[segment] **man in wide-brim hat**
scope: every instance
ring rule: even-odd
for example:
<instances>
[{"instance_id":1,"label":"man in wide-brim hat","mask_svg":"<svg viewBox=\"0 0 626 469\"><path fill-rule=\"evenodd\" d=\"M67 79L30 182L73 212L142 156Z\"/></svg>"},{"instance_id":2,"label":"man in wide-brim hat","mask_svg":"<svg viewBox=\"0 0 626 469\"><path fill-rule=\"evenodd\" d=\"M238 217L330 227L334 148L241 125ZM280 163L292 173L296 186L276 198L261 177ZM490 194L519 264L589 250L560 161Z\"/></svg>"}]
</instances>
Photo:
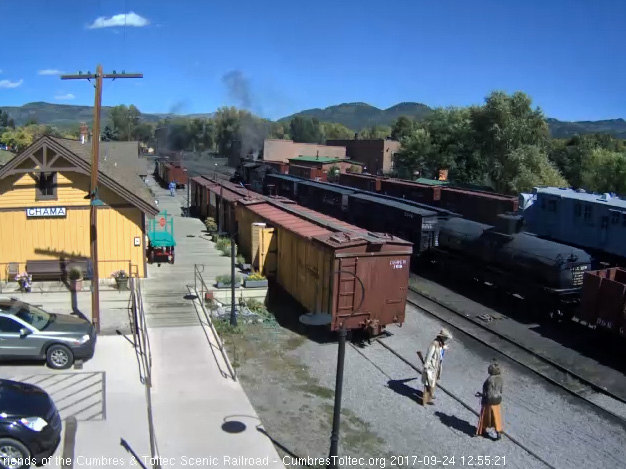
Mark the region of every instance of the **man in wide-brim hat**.
<instances>
[{"instance_id":1,"label":"man in wide-brim hat","mask_svg":"<svg viewBox=\"0 0 626 469\"><path fill-rule=\"evenodd\" d=\"M444 328L438 333L435 339L431 344L427 352L424 360L424 364L422 376L422 382L424 386L422 401L422 405L430 404L434 398L434 394L437 382L441 375L442 368L442 364L444 353L447 348L446 342L452 339L452 336L448 330Z\"/></svg>"}]
</instances>

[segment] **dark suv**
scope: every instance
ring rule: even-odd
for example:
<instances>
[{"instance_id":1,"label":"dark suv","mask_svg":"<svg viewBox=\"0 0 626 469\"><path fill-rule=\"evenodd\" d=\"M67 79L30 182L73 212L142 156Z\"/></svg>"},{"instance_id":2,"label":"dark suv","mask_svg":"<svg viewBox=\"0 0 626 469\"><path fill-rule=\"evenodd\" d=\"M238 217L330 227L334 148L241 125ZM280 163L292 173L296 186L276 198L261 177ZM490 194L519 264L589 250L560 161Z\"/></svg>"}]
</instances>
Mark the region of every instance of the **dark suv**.
<instances>
[{"instance_id":1,"label":"dark suv","mask_svg":"<svg viewBox=\"0 0 626 469\"><path fill-rule=\"evenodd\" d=\"M91 323L84 319L62 314L49 313L37 307L13 298L0 298L0 359L7 360L32 359L32 360L45 359L49 367L56 369L65 369L71 367L76 359L88 360L93 357L95 348L96 338L95 330Z\"/></svg>"},{"instance_id":2,"label":"dark suv","mask_svg":"<svg viewBox=\"0 0 626 469\"><path fill-rule=\"evenodd\" d=\"M47 393L39 387L30 384L0 379L0 467L11 469L22 469L45 464L47 458L53 455L57 448L61 439L62 421L55 404Z\"/></svg>"}]
</instances>

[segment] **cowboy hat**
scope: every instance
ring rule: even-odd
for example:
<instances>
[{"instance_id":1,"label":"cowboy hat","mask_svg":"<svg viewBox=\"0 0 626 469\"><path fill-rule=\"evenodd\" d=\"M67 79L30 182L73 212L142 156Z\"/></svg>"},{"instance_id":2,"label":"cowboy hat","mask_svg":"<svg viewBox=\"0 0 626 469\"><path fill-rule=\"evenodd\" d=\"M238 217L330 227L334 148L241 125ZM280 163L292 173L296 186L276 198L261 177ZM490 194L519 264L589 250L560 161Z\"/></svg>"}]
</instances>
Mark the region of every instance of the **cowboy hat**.
<instances>
[{"instance_id":1,"label":"cowboy hat","mask_svg":"<svg viewBox=\"0 0 626 469\"><path fill-rule=\"evenodd\" d=\"M452 335L451 334L446 328L442 328L440 332L438 333L437 337L442 337L448 339L452 339Z\"/></svg>"}]
</instances>

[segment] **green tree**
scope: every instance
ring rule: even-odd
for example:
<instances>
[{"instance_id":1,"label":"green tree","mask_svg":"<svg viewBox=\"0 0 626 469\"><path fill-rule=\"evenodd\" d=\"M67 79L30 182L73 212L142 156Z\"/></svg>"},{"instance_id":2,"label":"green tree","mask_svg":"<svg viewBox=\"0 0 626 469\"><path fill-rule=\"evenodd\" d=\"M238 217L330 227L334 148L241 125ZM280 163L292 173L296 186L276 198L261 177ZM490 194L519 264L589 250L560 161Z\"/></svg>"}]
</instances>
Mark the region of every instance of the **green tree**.
<instances>
[{"instance_id":1,"label":"green tree","mask_svg":"<svg viewBox=\"0 0 626 469\"><path fill-rule=\"evenodd\" d=\"M27 131L25 127L19 127L19 128L8 130L4 132L0 138L0 141L4 144L12 148L18 152L22 150L31 144L33 140L33 135Z\"/></svg>"},{"instance_id":2,"label":"green tree","mask_svg":"<svg viewBox=\"0 0 626 469\"><path fill-rule=\"evenodd\" d=\"M391 127L387 126L372 126L361 130L358 134L358 138L363 140L374 139L387 139L392 135L392 131Z\"/></svg>"},{"instance_id":3,"label":"green tree","mask_svg":"<svg viewBox=\"0 0 626 469\"><path fill-rule=\"evenodd\" d=\"M117 131L118 140L131 140L134 136L136 127L139 125L141 118L141 114L138 108L133 105L128 106L121 105L110 108L109 115L109 125Z\"/></svg>"},{"instance_id":4,"label":"green tree","mask_svg":"<svg viewBox=\"0 0 626 469\"><path fill-rule=\"evenodd\" d=\"M533 187L543 186L562 187L568 186L567 182L552 162L549 160L547 155L543 149L534 145L523 145L510 152L501 169L501 178L494 186L498 192L509 193L530 192Z\"/></svg>"},{"instance_id":5,"label":"green tree","mask_svg":"<svg viewBox=\"0 0 626 469\"><path fill-rule=\"evenodd\" d=\"M396 121L392 127L391 132L391 138L399 141L403 138L409 136L415 127L415 123L413 119L405 116L400 116Z\"/></svg>"},{"instance_id":6,"label":"green tree","mask_svg":"<svg viewBox=\"0 0 626 469\"><path fill-rule=\"evenodd\" d=\"M410 131L412 132L401 139L401 150L394 155L394 169L401 178L413 179L414 175L417 171L426 177L431 176L438 169L438 165L433 157L433 148L430 135L427 130L421 128Z\"/></svg>"},{"instance_id":7,"label":"green tree","mask_svg":"<svg viewBox=\"0 0 626 469\"><path fill-rule=\"evenodd\" d=\"M333 139L352 139L356 133L351 130L345 126L339 123L325 122L321 123L322 131L322 140Z\"/></svg>"},{"instance_id":8,"label":"green tree","mask_svg":"<svg viewBox=\"0 0 626 469\"><path fill-rule=\"evenodd\" d=\"M290 123L290 136L294 142L305 143L323 143L323 132L319 120L316 118L311 118L300 116L295 116Z\"/></svg>"},{"instance_id":9,"label":"green tree","mask_svg":"<svg viewBox=\"0 0 626 469\"><path fill-rule=\"evenodd\" d=\"M538 108L531 108L532 101L527 95L521 92L517 92L510 96L503 92L496 91L492 93L487 97L483 106L470 107L471 126L477 146L487 168L490 180L498 187L508 187L512 175L504 170L508 160L513 151L523 146L535 146L543 152L547 149L549 140L549 130L542 111Z\"/></svg>"},{"instance_id":10,"label":"green tree","mask_svg":"<svg viewBox=\"0 0 626 469\"><path fill-rule=\"evenodd\" d=\"M613 151L601 148L594 148L585 159L583 163L582 184L588 190L601 193L609 193L626 194L626 153Z\"/></svg>"},{"instance_id":11,"label":"green tree","mask_svg":"<svg viewBox=\"0 0 626 469\"><path fill-rule=\"evenodd\" d=\"M113 128L109 125L107 124L103 130L101 134L101 140L104 141L114 141L118 140L118 133L117 129Z\"/></svg>"}]
</instances>

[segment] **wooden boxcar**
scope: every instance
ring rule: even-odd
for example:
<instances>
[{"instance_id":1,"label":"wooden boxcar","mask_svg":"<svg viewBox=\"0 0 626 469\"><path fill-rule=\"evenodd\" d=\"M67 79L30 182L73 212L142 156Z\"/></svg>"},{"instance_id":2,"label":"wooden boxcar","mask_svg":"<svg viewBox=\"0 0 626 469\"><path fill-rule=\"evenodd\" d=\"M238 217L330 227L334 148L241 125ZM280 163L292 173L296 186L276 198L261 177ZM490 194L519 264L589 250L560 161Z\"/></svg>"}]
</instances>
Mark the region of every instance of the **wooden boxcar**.
<instances>
[{"instance_id":1,"label":"wooden boxcar","mask_svg":"<svg viewBox=\"0 0 626 469\"><path fill-rule=\"evenodd\" d=\"M191 178L190 179L190 211L192 215L201 219L204 221L209 215L209 199L210 193L209 188L215 184L215 183L200 176L196 176Z\"/></svg>"},{"instance_id":2,"label":"wooden boxcar","mask_svg":"<svg viewBox=\"0 0 626 469\"><path fill-rule=\"evenodd\" d=\"M245 244L252 245L253 233L259 223L265 224L266 233L269 238L266 264L275 269L265 269L265 274L276 279L277 283L309 312L331 314L331 330L338 330L344 322L348 329L362 329L375 336L392 323L400 324L404 323L412 244L398 238L368 234L355 227L353 231L343 230L336 231L331 227L336 225L300 212L296 206L261 200L254 202L242 202L236 206L241 251L250 258L250 248L246 251Z\"/></svg>"},{"instance_id":3,"label":"wooden boxcar","mask_svg":"<svg viewBox=\"0 0 626 469\"><path fill-rule=\"evenodd\" d=\"M466 218L480 223L493 224L497 223L498 215L508 212L517 212L519 202L517 197L481 191L475 191L451 187L442 187L439 206L444 209L456 212Z\"/></svg>"},{"instance_id":4,"label":"wooden boxcar","mask_svg":"<svg viewBox=\"0 0 626 469\"><path fill-rule=\"evenodd\" d=\"M305 166L289 164L289 175L302 178L309 179L315 181L327 181L327 174L324 170L311 166Z\"/></svg>"},{"instance_id":5,"label":"wooden boxcar","mask_svg":"<svg viewBox=\"0 0 626 469\"><path fill-rule=\"evenodd\" d=\"M609 331L613 334L622 336L626 335L626 270L619 268L609 268L607 269L585 272L583 276L583 284L580 308L578 315L581 320L592 326Z\"/></svg>"},{"instance_id":6,"label":"wooden boxcar","mask_svg":"<svg viewBox=\"0 0 626 469\"><path fill-rule=\"evenodd\" d=\"M176 183L177 188L185 188L188 182L187 170L181 162L172 162L165 165L165 174L166 176L165 181L168 185L172 181Z\"/></svg>"},{"instance_id":7,"label":"wooden boxcar","mask_svg":"<svg viewBox=\"0 0 626 469\"><path fill-rule=\"evenodd\" d=\"M365 175L353 173L341 173L339 176L339 184L342 185L356 188L367 191L374 192L381 192L381 178L379 177Z\"/></svg>"},{"instance_id":8,"label":"wooden boxcar","mask_svg":"<svg viewBox=\"0 0 626 469\"><path fill-rule=\"evenodd\" d=\"M380 192L394 197L403 198L417 202L432 205L438 205L441 197L442 188L438 186L413 183L413 182L394 179L382 179Z\"/></svg>"}]
</instances>

